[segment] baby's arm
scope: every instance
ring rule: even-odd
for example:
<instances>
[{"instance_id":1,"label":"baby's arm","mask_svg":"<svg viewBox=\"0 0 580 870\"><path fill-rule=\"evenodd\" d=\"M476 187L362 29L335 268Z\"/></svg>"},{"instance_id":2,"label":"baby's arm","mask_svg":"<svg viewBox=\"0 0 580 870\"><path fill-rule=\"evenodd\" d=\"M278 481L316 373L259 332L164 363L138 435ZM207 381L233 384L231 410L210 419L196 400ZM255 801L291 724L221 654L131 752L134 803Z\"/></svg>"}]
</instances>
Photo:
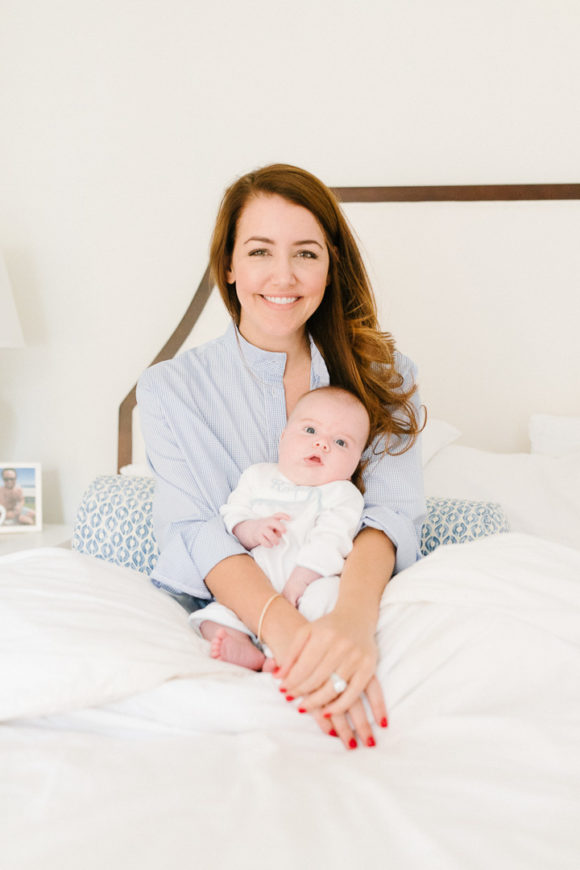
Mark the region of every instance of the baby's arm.
<instances>
[{"instance_id":1,"label":"baby's arm","mask_svg":"<svg viewBox=\"0 0 580 870\"><path fill-rule=\"evenodd\" d=\"M291 519L288 514L282 513L277 513L269 517L243 520L235 525L232 532L235 536L246 549L250 550L260 545L270 548L279 544L286 529L285 522Z\"/></svg>"},{"instance_id":2,"label":"baby's arm","mask_svg":"<svg viewBox=\"0 0 580 870\"><path fill-rule=\"evenodd\" d=\"M293 606L297 607L299 602L309 584L323 575L311 569L301 565L296 565L292 571L282 590L282 594Z\"/></svg>"}]
</instances>

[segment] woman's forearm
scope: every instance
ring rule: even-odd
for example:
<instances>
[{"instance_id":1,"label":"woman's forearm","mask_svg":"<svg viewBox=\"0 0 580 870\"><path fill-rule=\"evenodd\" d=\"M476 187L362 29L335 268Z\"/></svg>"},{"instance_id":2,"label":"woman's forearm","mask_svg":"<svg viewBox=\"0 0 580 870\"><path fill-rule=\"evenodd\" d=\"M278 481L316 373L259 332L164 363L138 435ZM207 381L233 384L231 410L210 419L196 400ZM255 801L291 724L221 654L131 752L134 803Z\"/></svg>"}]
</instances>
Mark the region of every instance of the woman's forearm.
<instances>
[{"instance_id":1,"label":"woman's forearm","mask_svg":"<svg viewBox=\"0 0 580 870\"><path fill-rule=\"evenodd\" d=\"M367 527L361 531L354 541L353 548L346 561L341 577L339 596L335 610L339 613L349 614L351 619L368 624L370 630L374 632L378 618L379 607L382 594L393 572L396 553L394 545L382 531Z\"/></svg>"},{"instance_id":2,"label":"woman's forearm","mask_svg":"<svg viewBox=\"0 0 580 870\"><path fill-rule=\"evenodd\" d=\"M270 599L276 593L269 580L250 555L235 555L222 560L210 571L206 579L206 584L218 602L229 608L256 634L262 612ZM284 597L279 597L269 606L262 625L262 637L272 649L276 658L283 656L296 632L305 623L305 619Z\"/></svg>"}]
</instances>

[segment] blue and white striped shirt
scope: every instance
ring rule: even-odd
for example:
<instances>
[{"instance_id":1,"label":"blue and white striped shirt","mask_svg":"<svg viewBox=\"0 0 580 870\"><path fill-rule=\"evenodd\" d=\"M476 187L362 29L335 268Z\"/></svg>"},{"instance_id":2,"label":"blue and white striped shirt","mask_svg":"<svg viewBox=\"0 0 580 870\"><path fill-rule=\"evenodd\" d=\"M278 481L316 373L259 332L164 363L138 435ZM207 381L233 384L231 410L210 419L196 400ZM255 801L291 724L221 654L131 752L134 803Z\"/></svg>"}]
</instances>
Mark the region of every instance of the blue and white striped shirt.
<instances>
[{"instance_id":1,"label":"blue and white striped shirt","mask_svg":"<svg viewBox=\"0 0 580 870\"><path fill-rule=\"evenodd\" d=\"M161 554L151 579L172 589L203 598L212 597L204 581L211 569L225 557L248 552L226 529L219 510L237 484L243 470L257 462L276 462L279 438L287 420L283 379L287 354L264 351L248 343L232 324L222 337L147 369L138 382L137 397L148 460L156 479L152 522ZM401 456L384 455L370 462L365 474L365 505L361 525L382 529L397 547L396 570L401 570L419 558L420 531L424 515L423 481L419 443ZM329 384L329 375L322 356L311 339L311 389ZM396 364L407 385L415 378L415 367L409 359L397 353Z\"/></svg>"}]
</instances>

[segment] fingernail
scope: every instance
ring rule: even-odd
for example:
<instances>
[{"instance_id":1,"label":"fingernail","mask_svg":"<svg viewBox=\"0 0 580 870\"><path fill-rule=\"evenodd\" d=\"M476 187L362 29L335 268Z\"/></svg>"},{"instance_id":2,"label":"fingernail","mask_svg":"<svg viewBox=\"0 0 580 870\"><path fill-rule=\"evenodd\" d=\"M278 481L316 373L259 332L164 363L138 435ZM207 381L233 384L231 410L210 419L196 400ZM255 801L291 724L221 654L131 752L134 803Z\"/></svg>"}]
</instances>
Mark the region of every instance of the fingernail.
<instances>
[{"instance_id":1,"label":"fingernail","mask_svg":"<svg viewBox=\"0 0 580 870\"><path fill-rule=\"evenodd\" d=\"M282 693L286 693L287 690L285 688L281 687L280 686L279 691Z\"/></svg>"},{"instance_id":2,"label":"fingernail","mask_svg":"<svg viewBox=\"0 0 580 870\"><path fill-rule=\"evenodd\" d=\"M305 708L301 707L299 707L298 710L299 713L305 713L308 711Z\"/></svg>"},{"instance_id":3,"label":"fingernail","mask_svg":"<svg viewBox=\"0 0 580 870\"><path fill-rule=\"evenodd\" d=\"M380 723L381 727L386 728L388 725L387 716L383 717Z\"/></svg>"},{"instance_id":4,"label":"fingernail","mask_svg":"<svg viewBox=\"0 0 580 870\"><path fill-rule=\"evenodd\" d=\"M281 669L280 667L275 667L272 672L273 676L277 676L279 673Z\"/></svg>"},{"instance_id":5,"label":"fingernail","mask_svg":"<svg viewBox=\"0 0 580 870\"><path fill-rule=\"evenodd\" d=\"M328 712L323 714L323 717L328 719L331 718L332 714Z\"/></svg>"},{"instance_id":6,"label":"fingernail","mask_svg":"<svg viewBox=\"0 0 580 870\"><path fill-rule=\"evenodd\" d=\"M368 747L372 747L376 746L376 744L374 738L371 736L367 739L366 744Z\"/></svg>"},{"instance_id":7,"label":"fingernail","mask_svg":"<svg viewBox=\"0 0 580 870\"><path fill-rule=\"evenodd\" d=\"M286 699L289 703L290 702L294 700L294 697L290 695L286 695Z\"/></svg>"},{"instance_id":8,"label":"fingernail","mask_svg":"<svg viewBox=\"0 0 580 870\"><path fill-rule=\"evenodd\" d=\"M357 741L353 738L351 738L348 745L349 745L349 748L353 749L357 747Z\"/></svg>"},{"instance_id":9,"label":"fingernail","mask_svg":"<svg viewBox=\"0 0 580 870\"><path fill-rule=\"evenodd\" d=\"M334 737L338 737L338 733L333 729L331 729L328 733L328 735Z\"/></svg>"}]
</instances>

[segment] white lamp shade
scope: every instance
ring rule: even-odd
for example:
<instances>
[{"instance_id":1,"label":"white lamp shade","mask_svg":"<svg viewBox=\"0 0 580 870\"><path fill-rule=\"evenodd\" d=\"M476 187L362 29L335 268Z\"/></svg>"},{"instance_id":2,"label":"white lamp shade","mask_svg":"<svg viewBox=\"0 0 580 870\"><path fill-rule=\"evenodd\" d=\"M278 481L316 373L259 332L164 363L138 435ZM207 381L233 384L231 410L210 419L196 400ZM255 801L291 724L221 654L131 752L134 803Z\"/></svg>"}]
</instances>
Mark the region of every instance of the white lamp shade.
<instances>
[{"instance_id":1,"label":"white lamp shade","mask_svg":"<svg viewBox=\"0 0 580 870\"><path fill-rule=\"evenodd\" d=\"M0 347L23 347L24 343L22 331L14 301L12 288L2 253L0 251Z\"/></svg>"}]
</instances>

